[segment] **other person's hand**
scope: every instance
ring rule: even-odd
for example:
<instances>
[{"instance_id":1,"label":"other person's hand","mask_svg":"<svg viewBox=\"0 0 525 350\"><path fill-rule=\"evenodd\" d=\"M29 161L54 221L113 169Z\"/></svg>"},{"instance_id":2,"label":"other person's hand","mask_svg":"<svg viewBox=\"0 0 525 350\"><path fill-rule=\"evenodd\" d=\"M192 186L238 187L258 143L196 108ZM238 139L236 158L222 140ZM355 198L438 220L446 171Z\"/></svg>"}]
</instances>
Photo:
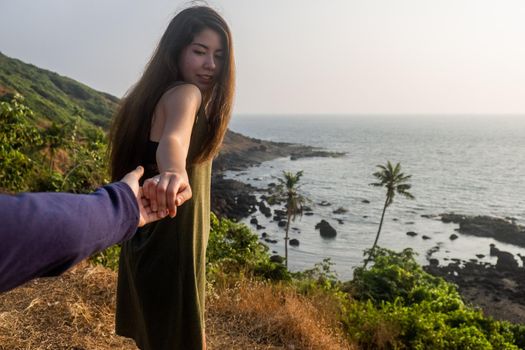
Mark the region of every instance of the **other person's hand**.
<instances>
[{"instance_id":1,"label":"other person's hand","mask_svg":"<svg viewBox=\"0 0 525 350\"><path fill-rule=\"evenodd\" d=\"M129 185L135 195L139 209L139 220L138 227L140 227L160 219L167 216L167 212L162 213L152 210L150 200L144 196L143 192L143 188L139 186L139 180L142 176L144 172L143 166L139 166L134 170L130 172L123 177L121 181Z\"/></svg>"}]
</instances>

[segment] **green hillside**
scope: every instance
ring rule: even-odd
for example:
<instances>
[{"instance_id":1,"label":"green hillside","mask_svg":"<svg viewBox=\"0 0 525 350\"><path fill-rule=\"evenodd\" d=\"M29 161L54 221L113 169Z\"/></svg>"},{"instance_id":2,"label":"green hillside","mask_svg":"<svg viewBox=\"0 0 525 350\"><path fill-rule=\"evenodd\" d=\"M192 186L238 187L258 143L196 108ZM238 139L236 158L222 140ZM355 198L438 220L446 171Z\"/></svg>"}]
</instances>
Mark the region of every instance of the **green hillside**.
<instances>
[{"instance_id":1,"label":"green hillside","mask_svg":"<svg viewBox=\"0 0 525 350\"><path fill-rule=\"evenodd\" d=\"M62 123L69 121L73 116L80 113L85 120L107 130L110 119L118 103L118 98L108 94L100 92L74 80L7 56L0 52L0 100L9 101L16 92L24 96L26 105L34 111L35 122L41 126L49 124L49 122Z\"/></svg>"}]
</instances>

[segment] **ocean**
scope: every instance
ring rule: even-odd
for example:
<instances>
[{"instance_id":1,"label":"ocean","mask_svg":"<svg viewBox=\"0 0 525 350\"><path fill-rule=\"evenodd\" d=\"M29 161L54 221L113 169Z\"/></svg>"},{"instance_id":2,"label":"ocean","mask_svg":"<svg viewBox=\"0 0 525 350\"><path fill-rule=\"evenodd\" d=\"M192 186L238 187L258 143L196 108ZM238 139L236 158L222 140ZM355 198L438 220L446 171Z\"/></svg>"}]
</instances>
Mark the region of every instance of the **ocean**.
<instances>
[{"instance_id":1,"label":"ocean","mask_svg":"<svg viewBox=\"0 0 525 350\"><path fill-rule=\"evenodd\" d=\"M352 270L363 262L363 250L372 246L378 228L385 197L385 188L370 187L377 164L400 162L403 173L411 175L413 201L397 196L387 210L379 242L380 246L398 251L410 246L418 253L418 262L427 264L425 254L431 248L440 247L433 257L445 264L453 258L466 260L473 259L495 263L495 258L489 256L489 245L493 243L502 250L525 255L525 249L491 239L464 235L457 232L458 224L446 224L437 219L424 217L453 212L458 214L483 215L514 218L518 224L525 225L525 116L299 116L249 116L235 115L230 125L230 129L248 136L266 140L298 143L346 153L342 158L317 157L294 160L279 158L241 172L228 172L226 176L251 184L259 188L265 188L285 171L304 171L299 191L309 199L314 215L297 218L291 227L290 238L297 238L300 242L299 247L289 247L289 268L294 271L308 269L328 257L335 264L334 269L343 280L352 278ZM278 243L266 243L272 252L284 255L284 230L258 212L254 215L265 229L256 230L248 218L243 221L259 234L265 232ZM337 230L337 238L325 240L314 227L323 218ZM348 211L343 214L333 214L340 206ZM450 234L459 234L459 239L450 240ZM408 230L419 234L413 237L407 235ZM485 254L484 258L478 259L475 254ZM329 206L318 205L324 201L329 202ZM423 234L430 239L422 239Z\"/></svg>"}]
</instances>

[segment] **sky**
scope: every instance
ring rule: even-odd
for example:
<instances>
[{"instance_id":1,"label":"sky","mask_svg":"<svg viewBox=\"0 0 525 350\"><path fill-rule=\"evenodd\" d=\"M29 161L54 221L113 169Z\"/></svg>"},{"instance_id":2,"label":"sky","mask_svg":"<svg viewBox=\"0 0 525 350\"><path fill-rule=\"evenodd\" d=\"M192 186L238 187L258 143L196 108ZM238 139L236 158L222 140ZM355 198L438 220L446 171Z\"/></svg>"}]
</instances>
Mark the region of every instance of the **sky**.
<instances>
[{"instance_id":1,"label":"sky","mask_svg":"<svg viewBox=\"0 0 525 350\"><path fill-rule=\"evenodd\" d=\"M270 0L211 0L206 3L219 11L230 25L233 34L237 74L234 114L361 114L447 114L451 115L508 114L525 115L525 1L520 0ZM0 52L80 81L96 89L121 97L137 80L171 18L179 11L193 3L185 1L150 0L0 0Z\"/></svg>"}]
</instances>

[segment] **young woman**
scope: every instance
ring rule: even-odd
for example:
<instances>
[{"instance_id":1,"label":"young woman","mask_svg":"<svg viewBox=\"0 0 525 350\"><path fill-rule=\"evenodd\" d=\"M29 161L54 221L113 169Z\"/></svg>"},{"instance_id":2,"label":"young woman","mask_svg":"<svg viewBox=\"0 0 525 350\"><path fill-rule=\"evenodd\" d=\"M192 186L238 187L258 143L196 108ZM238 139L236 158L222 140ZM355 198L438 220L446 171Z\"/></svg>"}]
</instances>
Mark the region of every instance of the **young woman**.
<instances>
[{"instance_id":1,"label":"young woman","mask_svg":"<svg viewBox=\"0 0 525 350\"><path fill-rule=\"evenodd\" d=\"M205 349L204 322L205 280L205 254L209 231L211 162L223 139L230 116L234 91L234 64L231 34L226 22L212 9L200 6L185 9L173 18L139 81L124 98L112 126L110 138L110 149L112 178L117 179L141 163L146 167L145 177L154 177L144 183L144 195L150 199L152 208L157 210L161 216L169 210L170 217L143 227L133 238L122 245L117 294L116 328L117 334L133 338L141 349ZM156 187L169 195L157 197Z\"/></svg>"}]
</instances>

